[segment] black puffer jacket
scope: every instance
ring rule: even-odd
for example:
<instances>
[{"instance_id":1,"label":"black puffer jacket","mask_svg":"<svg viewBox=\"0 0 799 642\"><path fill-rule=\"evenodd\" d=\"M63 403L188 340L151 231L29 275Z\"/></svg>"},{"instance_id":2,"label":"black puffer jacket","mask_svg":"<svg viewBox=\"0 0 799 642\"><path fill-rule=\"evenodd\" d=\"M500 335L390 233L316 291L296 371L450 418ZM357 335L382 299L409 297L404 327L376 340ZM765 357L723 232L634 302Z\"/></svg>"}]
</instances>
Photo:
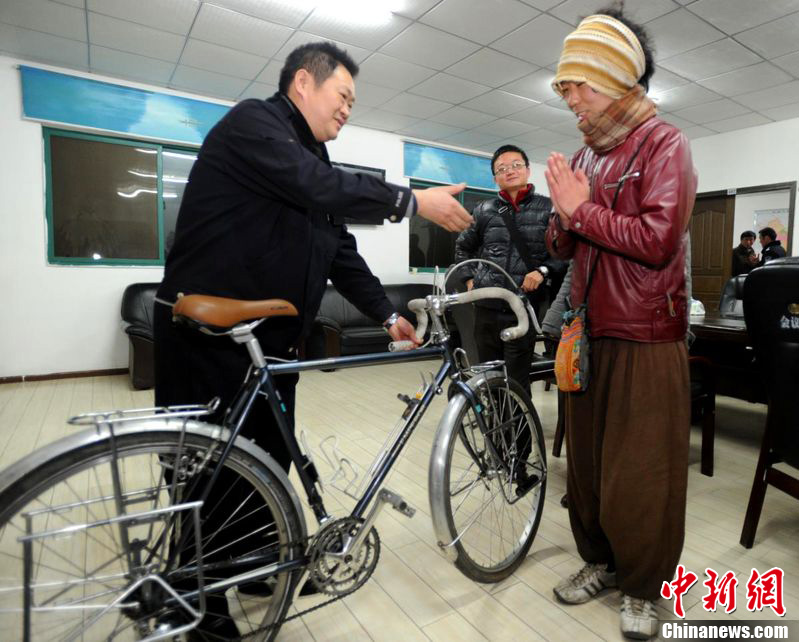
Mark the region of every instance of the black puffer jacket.
<instances>
[{"instance_id":1,"label":"black puffer jacket","mask_svg":"<svg viewBox=\"0 0 799 642\"><path fill-rule=\"evenodd\" d=\"M531 190L517 202L518 211L514 211L514 206L505 197L504 193L481 202L473 210L474 223L459 235L456 242L455 261L459 262L470 258L481 258L493 261L507 271L519 286L529 270L512 241L499 208L507 208L525 240L534 266L544 265L549 269L548 281L537 289L533 299L540 299L547 290L546 286L552 281L559 285L566 271L567 262L551 257L545 244L545 234L552 208L550 199ZM474 278L474 287L498 286L508 288L506 276L484 264L470 264L461 269L460 276L465 281ZM487 301L479 304L496 308Z\"/></svg>"}]
</instances>

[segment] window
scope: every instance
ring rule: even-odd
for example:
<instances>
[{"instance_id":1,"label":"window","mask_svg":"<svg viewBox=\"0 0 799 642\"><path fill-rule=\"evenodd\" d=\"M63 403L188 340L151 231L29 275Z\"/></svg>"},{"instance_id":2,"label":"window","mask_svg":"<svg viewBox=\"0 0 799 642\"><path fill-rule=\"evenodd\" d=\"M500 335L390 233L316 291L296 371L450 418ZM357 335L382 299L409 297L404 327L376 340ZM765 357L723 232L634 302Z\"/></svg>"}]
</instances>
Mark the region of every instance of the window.
<instances>
[{"instance_id":1,"label":"window","mask_svg":"<svg viewBox=\"0 0 799 642\"><path fill-rule=\"evenodd\" d=\"M47 186L48 258L52 264L112 264L161 265L171 244L178 211L189 172L196 157L196 151L166 146L44 128Z\"/></svg>"},{"instance_id":2,"label":"window","mask_svg":"<svg viewBox=\"0 0 799 642\"><path fill-rule=\"evenodd\" d=\"M410 219L409 248L409 262L411 268L416 268L422 271L433 271L436 266L445 269L454 263L455 243L458 233L449 232L422 217L416 216ZM468 188L456 197L470 213L476 204L497 194L492 191ZM411 179L410 188L425 188L440 185L435 183Z\"/></svg>"}]
</instances>

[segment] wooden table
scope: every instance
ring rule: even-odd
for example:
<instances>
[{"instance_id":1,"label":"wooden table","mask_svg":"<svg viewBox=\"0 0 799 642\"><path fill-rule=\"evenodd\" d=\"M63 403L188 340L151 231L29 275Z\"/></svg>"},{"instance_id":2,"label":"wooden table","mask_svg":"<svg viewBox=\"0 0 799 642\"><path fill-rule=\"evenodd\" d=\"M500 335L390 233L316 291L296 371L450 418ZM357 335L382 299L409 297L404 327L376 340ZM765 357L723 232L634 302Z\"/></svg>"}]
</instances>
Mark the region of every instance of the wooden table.
<instances>
[{"instance_id":1,"label":"wooden table","mask_svg":"<svg viewBox=\"0 0 799 642\"><path fill-rule=\"evenodd\" d=\"M718 393L752 402L766 402L765 390L760 377L753 364L754 354L743 317L722 316L716 311L700 315L691 315L690 320L690 328L696 339L690 349L690 355L704 357L713 364L716 374L717 384L716 389Z\"/></svg>"},{"instance_id":2,"label":"wooden table","mask_svg":"<svg viewBox=\"0 0 799 642\"><path fill-rule=\"evenodd\" d=\"M697 339L716 342L749 345L749 340L744 317L721 316L718 312L709 312L703 315L690 315L690 329Z\"/></svg>"}]
</instances>

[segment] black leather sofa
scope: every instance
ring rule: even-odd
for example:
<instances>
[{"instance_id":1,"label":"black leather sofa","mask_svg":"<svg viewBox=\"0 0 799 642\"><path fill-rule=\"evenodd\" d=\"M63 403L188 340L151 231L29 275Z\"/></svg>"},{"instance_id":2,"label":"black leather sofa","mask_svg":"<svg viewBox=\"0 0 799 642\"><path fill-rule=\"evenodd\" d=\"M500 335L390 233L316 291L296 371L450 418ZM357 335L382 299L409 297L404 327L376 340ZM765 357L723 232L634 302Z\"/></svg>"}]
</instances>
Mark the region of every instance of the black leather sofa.
<instances>
[{"instance_id":1,"label":"black leather sofa","mask_svg":"<svg viewBox=\"0 0 799 642\"><path fill-rule=\"evenodd\" d=\"M305 343L303 358L311 359L362 354L387 350L391 339L381 326L365 315L349 302L332 286L328 285L323 297L313 328ZM432 292L432 285L420 283L404 283L402 284L384 284L384 288L389 299L396 309L407 319L415 324L416 320L415 315L406 308L408 301L415 298L423 298ZM450 318L447 323L452 335L453 345L459 345L458 330Z\"/></svg>"},{"instance_id":2,"label":"black leather sofa","mask_svg":"<svg viewBox=\"0 0 799 642\"><path fill-rule=\"evenodd\" d=\"M129 339L129 374L132 387L136 389L146 389L154 387L154 362L153 319L155 299L155 295L160 283L135 283L128 286L123 293L121 305L121 313L123 328Z\"/></svg>"},{"instance_id":3,"label":"black leather sofa","mask_svg":"<svg viewBox=\"0 0 799 642\"><path fill-rule=\"evenodd\" d=\"M337 292L331 285L326 290L313 328L301 352L301 358L311 359L386 351L390 338L380 325L364 315ZM131 384L135 389L146 389L154 387L153 317L156 292L160 283L136 283L128 286L122 295L121 312L123 328L129 339L129 373ZM413 298L422 298L433 291L429 284L404 284L384 285L388 297L401 314L415 324L415 316L407 309L407 302ZM453 345L459 345L458 330L451 320L448 324L453 336Z\"/></svg>"}]
</instances>

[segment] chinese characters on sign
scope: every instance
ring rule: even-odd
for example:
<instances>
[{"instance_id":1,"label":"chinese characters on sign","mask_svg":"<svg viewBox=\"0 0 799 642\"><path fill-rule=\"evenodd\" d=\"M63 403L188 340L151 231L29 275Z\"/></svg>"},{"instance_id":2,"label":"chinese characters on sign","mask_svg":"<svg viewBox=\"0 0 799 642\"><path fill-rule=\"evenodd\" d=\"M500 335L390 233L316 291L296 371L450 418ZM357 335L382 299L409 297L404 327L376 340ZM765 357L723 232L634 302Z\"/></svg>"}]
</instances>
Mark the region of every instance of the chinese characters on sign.
<instances>
[{"instance_id":1,"label":"chinese characters on sign","mask_svg":"<svg viewBox=\"0 0 799 642\"><path fill-rule=\"evenodd\" d=\"M786 610L784 605L783 594L784 573L781 568L775 567L761 574L756 569L752 569L746 585L746 607L750 612L761 611L765 608L771 608L775 614L781 617L785 615ZM720 575L712 569L706 567L705 572L707 579L702 583L708 590L701 600L704 611L715 612L720 605L728 615L737 609L736 590L738 580L732 570ZM661 596L669 600L674 599L674 614L680 618L685 618L685 611L682 598L699 579L695 573L687 571L682 564L677 567L676 579L671 582L664 582L661 589Z\"/></svg>"}]
</instances>

